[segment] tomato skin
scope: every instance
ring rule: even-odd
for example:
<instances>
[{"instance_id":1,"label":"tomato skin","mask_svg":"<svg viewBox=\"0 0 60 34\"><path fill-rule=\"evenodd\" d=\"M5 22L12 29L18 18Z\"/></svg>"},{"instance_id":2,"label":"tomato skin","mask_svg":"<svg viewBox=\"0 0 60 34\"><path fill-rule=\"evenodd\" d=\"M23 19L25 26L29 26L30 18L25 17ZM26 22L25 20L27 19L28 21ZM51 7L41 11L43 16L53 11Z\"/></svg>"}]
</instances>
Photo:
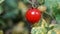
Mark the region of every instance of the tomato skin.
<instances>
[{"instance_id":1,"label":"tomato skin","mask_svg":"<svg viewBox=\"0 0 60 34\"><path fill-rule=\"evenodd\" d=\"M30 8L32 9L27 10L26 15L26 19L29 23L33 24L38 22L41 18L41 11L40 10L35 8Z\"/></svg>"}]
</instances>

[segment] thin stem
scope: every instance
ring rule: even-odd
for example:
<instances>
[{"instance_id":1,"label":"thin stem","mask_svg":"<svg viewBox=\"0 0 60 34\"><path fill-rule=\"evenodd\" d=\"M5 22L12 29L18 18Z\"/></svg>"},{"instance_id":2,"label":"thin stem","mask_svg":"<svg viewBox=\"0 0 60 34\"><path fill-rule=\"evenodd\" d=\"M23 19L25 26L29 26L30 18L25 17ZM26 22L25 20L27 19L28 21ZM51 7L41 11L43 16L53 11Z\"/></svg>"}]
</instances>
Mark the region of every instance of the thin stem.
<instances>
[{"instance_id":1,"label":"thin stem","mask_svg":"<svg viewBox=\"0 0 60 34\"><path fill-rule=\"evenodd\" d=\"M34 7L34 0L32 0L32 7Z\"/></svg>"},{"instance_id":2,"label":"thin stem","mask_svg":"<svg viewBox=\"0 0 60 34\"><path fill-rule=\"evenodd\" d=\"M28 0L27 0L32 6L32 7L36 8L38 6L35 4L35 0L32 0L32 2Z\"/></svg>"},{"instance_id":3,"label":"thin stem","mask_svg":"<svg viewBox=\"0 0 60 34\"><path fill-rule=\"evenodd\" d=\"M34 3L28 0L27 1L31 4L32 4Z\"/></svg>"}]
</instances>

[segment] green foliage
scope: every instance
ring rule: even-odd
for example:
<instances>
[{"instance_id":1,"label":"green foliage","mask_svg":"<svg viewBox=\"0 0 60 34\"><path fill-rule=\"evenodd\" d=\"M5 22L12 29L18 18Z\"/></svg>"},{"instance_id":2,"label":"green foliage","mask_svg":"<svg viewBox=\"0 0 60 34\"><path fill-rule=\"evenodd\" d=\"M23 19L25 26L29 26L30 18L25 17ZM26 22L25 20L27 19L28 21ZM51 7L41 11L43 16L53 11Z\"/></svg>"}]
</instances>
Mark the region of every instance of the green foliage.
<instances>
[{"instance_id":1,"label":"green foliage","mask_svg":"<svg viewBox=\"0 0 60 34\"><path fill-rule=\"evenodd\" d=\"M31 32L33 34L46 34L46 32L47 32L45 28L41 27L34 27Z\"/></svg>"},{"instance_id":2,"label":"green foliage","mask_svg":"<svg viewBox=\"0 0 60 34\"><path fill-rule=\"evenodd\" d=\"M6 0L5 2L9 7L13 8L17 8L18 5L17 2L18 4L17 0Z\"/></svg>"},{"instance_id":3,"label":"green foliage","mask_svg":"<svg viewBox=\"0 0 60 34\"><path fill-rule=\"evenodd\" d=\"M51 30L47 33L50 34L55 34L57 33L53 30Z\"/></svg>"},{"instance_id":4,"label":"green foliage","mask_svg":"<svg viewBox=\"0 0 60 34\"><path fill-rule=\"evenodd\" d=\"M60 25L56 24L55 23L53 29L49 30L48 33L49 34L59 34L60 32ZM53 24L49 25L52 27L51 25Z\"/></svg>"},{"instance_id":5,"label":"green foliage","mask_svg":"<svg viewBox=\"0 0 60 34\"><path fill-rule=\"evenodd\" d=\"M2 6L0 6L0 14L4 12L2 11L4 11Z\"/></svg>"},{"instance_id":6,"label":"green foliage","mask_svg":"<svg viewBox=\"0 0 60 34\"><path fill-rule=\"evenodd\" d=\"M5 18L17 18L15 17L19 14L18 9L14 9L14 10L9 11L2 17Z\"/></svg>"},{"instance_id":7,"label":"green foliage","mask_svg":"<svg viewBox=\"0 0 60 34\"><path fill-rule=\"evenodd\" d=\"M4 20L0 18L0 29L4 29L6 26L5 21Z\"/></svg>"},{"instance_id":8,"label":"green foliage","mask_svg":"<svg viewBox=\"0 0 60 34\"><path fill-rule=\"evenodd\" d=\"M56 17L57 24L60 24L60 14L57 14Z\"/></svg>"},{"instance_id":9,"label":"green foliage","mask_svg":"<svg viewBox=\"0 0 60 34\"><path fill-rule=\"evenodd\" d=\"M52 31L52 33L50 34L56 34L56 32Z\"/></svg>"},{"instance_id":10,"label":"green foliage","mask_svg":"<svg viewBox=\"0 0 60 34\"><path fill-rule=\"evenodd\" d=\"M6 0L0 0L0 4L4 2Z\"/></svg>"}]
</instances>

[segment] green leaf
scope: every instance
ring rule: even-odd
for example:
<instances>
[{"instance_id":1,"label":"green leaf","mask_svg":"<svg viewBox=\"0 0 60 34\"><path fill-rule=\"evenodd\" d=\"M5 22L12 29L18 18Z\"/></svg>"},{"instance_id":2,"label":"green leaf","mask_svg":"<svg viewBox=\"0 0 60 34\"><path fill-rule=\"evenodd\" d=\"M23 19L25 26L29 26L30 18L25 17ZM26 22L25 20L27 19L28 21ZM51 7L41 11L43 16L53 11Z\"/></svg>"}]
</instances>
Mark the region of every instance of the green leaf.
<instances>
[{"instance_id":1,"label":"green leaf","mask_svg":"<svg viewBox=\"0 0 60 34\"><path fill-rule=\"evenodd\" d=\"M19 12L18 9L13 9L15 10L12 10L3 15L3 18L16 18Z\"/></svg>"},{"instance_id":2,"label":"green leaf","mask_svg":"<svg viewBox=\"0 0 60 34\"><path fill-rule=\"evenodd\" d=\"M32 34L37 34L35 33L40 34L46 34L47 30L45 28L39 27L33 27L31 31Z\"/></svg>"},{"instance_id":3,"label":"green leaf","mask_svg":"<svg viewBox=\"0 0 60 34\"><path fill-rule=\"evenodd\" d=\"M13 8L17 8L18 4L17 5L17 0L7 0L5 1L8 6Z\"/></svg>"}]
</instances>

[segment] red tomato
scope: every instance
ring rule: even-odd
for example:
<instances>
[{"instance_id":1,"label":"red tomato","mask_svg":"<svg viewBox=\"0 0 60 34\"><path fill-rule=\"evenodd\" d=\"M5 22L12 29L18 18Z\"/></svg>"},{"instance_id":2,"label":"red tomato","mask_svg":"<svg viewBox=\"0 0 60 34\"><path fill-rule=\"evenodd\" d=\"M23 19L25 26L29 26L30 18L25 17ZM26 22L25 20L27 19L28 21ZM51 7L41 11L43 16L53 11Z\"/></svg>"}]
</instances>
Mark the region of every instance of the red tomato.
<instances>
[{"instance_id":1,"label":"red tomato","mask_svg":"<svg viewBox=\"0 0 60 34\"><path fill-rule=\"evenodd\" d=\"M41 11L40 10L35 8L30 8L32 9L27 10L26 15L26 19L29 23L33 24L38 22L41 18Z\"/></svg>"}]
</instances>

